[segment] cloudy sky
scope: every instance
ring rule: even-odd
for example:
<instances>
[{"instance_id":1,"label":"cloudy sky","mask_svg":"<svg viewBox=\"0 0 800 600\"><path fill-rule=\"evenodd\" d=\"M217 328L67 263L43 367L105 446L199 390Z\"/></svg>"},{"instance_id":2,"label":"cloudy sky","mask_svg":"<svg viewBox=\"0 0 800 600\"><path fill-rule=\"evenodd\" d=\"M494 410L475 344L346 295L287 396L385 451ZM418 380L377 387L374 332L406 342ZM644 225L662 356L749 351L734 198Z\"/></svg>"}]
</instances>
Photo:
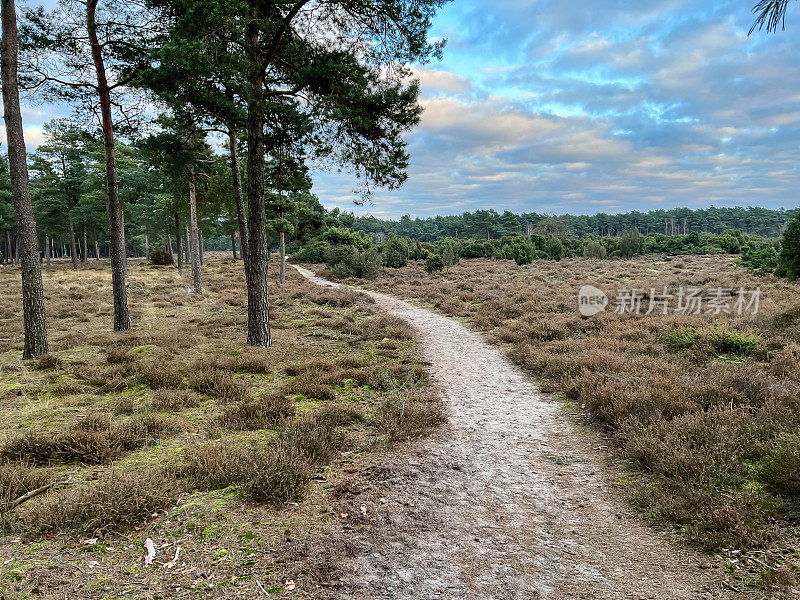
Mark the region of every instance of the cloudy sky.
<instances>
[{"instance_id":1,"label":"cloudy sky","mask_svg":"<svg viewBox=\"0 0 800 600\"><path fill-rule=\"evenodd\" d=\"M785 33L747 35L752 22L751 0L569 0L455 0L437 18L433 34L449 39L443 62L419 68L425 112L421 126L409 138L412 154L411 178L400 191L376 194L373 205L355 210L382 216L450 214L481 208L518 211L589 213L681 206L735 205L796 206L800 173L800 6L788 16ZM318 194L330 205L352 207L352 180L337 176L319 177Z\"/></svg>"},{"instance_id":2,"label":"cloudy sky","mask_svg":"<svg viewBox=\"0 0 800 600\"><path fill-rule=\"evenodd\" d=\"M417 68L425 110L421 126L408 137L413 158L408 182L398 191L377 191L371 206L354 207L353 179L345 174L317 173L316 191L324 204L390 218L458 213L483 208L521 212L578 213L613 212L656 208L748 205L796 207L800 176L800 8L789 14L786 31L775 35L756 32L748 38L753 0L484 0L455 0L437 17L432 35L449 39L443 61ZM52 116L51 108L27 106L24 115L30 145L36 145L42 123Z\"/></svg>"}]
</instances>

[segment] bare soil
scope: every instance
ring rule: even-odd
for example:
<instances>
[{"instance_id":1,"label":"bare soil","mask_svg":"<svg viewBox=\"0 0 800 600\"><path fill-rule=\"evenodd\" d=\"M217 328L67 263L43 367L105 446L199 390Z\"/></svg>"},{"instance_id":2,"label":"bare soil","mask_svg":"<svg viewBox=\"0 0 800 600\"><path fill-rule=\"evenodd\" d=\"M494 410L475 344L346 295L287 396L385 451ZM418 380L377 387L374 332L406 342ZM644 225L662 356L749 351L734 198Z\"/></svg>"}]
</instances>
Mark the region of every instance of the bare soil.
<instances>
[{"instance_id":1,"label":"bare soil","mask_svg":"<svg viewBox=\"0 0 800 600\"><path fill-rule=\"evenodd\" d=\"M432 437L413 443L406 452L393 454L378 470L364 475L339 492L342 535L346 535L349 557L330 581L317 588L317 598L410 599L456 598L659 599L731 598L717 565L708 558L681 547L628 512L609 469L605 469L603 441L579 428L556 400L549 397L498 349L455 320L382 294L373 294L380 307L416 328L434 383L447 407L449 424ZM340 286L313 275L309 270L295 267L317 285Z\"/></svg>"}]
</instances>

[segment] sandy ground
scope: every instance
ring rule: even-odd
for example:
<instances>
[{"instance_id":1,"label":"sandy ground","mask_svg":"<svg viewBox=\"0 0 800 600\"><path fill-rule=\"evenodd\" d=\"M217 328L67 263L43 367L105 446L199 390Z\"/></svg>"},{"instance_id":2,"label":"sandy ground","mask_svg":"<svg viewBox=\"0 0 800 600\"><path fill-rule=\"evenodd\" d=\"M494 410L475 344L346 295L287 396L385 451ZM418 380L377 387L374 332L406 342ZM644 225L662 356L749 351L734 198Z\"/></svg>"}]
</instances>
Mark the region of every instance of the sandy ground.
<instances>
[{"instance_id":1,"label":"sandy ground","mask_svg":"<svg viewBox=\"0 0 800 600\"><path fill-rule=\"evenodd\" d=\"M568 415L498 349L453 319L384 295L372 294L382 309L405 320L416 329L436 387L447 408L449 424L433 437L416 443L356 487L349 510L361 511L360 523L347 528L351 557L340 568L338 579L319 589L318 598L399 599L467 598L472 599L686 599L730 597L719 587L720 573L705 557L679 548L633 516L617 496L594 437L580 432ZM335 285L300 268L300 273L319 285Z\"/></svg>"}]
</instances>

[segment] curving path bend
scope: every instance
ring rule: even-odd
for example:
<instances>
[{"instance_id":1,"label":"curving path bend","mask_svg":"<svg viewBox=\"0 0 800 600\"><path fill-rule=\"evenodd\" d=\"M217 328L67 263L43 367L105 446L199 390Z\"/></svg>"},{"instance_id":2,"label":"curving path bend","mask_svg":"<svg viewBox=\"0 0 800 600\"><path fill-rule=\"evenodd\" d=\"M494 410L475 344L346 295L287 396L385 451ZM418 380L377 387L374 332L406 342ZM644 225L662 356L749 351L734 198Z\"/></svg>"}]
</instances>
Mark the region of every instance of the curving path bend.
<instances>
[{"instance_id":1,"label":"curving path bend","mask_svg":"<svg viewBox=\"0 0 800 600\"><path fill-rule=\"evenodd\" d=\"M624 599L683 600L729 598L716 583L720 576L702 556L680 549L630 515L616 495L589 436L580 434L555 402L543 395L536 384L498 349L457 321L386 295L369 292L381 309L408 322L416 330L435 385L447 409L449 424L431 438L415 443L412 455L395 458L388 477L371 498L357 500L373 517L370 525L351 532L354 555L337 585L322 590L319 597L332 598L428 600L433 599ZM311 271L292 265L303 276L320 286L344 287L315 276Z\"/></svg>"}]
</instances>

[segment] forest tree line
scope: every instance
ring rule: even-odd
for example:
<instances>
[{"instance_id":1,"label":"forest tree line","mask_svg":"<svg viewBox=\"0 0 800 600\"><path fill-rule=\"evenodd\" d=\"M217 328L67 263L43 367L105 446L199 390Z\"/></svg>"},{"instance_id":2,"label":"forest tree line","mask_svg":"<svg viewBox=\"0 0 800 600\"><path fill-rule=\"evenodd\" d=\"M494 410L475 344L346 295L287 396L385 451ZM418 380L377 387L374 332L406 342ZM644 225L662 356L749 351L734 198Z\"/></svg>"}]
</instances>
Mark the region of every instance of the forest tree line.
<instances>
[{"instance_id":1,"label":"forest tree line","mask_svg":"<svg viewBox=\"0 0 800 600\"><path fill-rule=\"evenodd\" d=\"M645 212L633 211L616 214L599 213L594 215L562 215L558 216L532 212L518 214L508 211L480 210L456 215L415 218L405 215L398 220L382 220L372 216L357 217L353 225L356 230L379 234L384 233L426 242L434 242L443 238L497 239L506 236L537 234L565 238L585 238L593 236L619 236L624 231L636 229L641 234L660 233L666 235L687 235L693 232L720 234L728 230L735 230L764 237L779 237L795 213L794 209L770 209L759 207L711 207L704 209L676 208L669 210L662 209Z\"/></svg>"}]
</instances>

